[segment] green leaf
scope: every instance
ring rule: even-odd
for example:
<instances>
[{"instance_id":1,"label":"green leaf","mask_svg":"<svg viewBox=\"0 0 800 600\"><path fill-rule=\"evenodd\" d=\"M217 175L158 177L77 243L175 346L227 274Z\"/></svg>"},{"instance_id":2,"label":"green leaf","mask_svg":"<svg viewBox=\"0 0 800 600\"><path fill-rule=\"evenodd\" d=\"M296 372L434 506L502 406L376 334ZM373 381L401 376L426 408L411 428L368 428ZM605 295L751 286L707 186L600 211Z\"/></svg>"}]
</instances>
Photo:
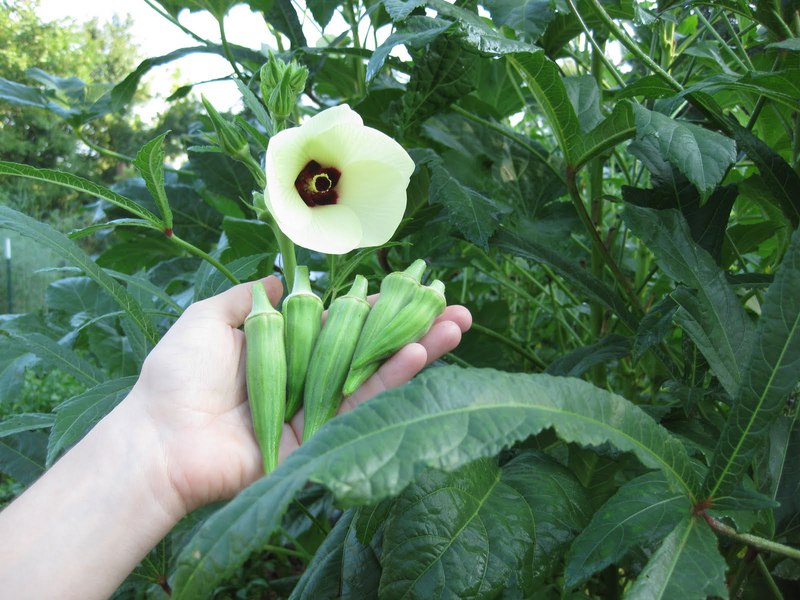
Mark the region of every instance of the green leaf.
<instances>
[{"instance_id":1,"label":"green leaf","mask_svg":"<svg viewBox=\"0 0 800 600\"><path fill-rule=\"evenodd\" d=\"M40 333L31 332L23 334L12 333L8 336L22 348L38 357L44 366L63 371L72 375L79 381L88 385L95 385L103 379L104 375L99 369L79 356L73 351L66 347L59 344L50 338Z\"/></svg>"},{"instance_id":2,"label":"green leaf","mask_svg":"<svg viewBox=\"0 0 800 600\"><path fill-rule=\"evenodd\" d=\"M795 229L800 225L800 196L796 193L800 186L800 175L776 152L744 127L734 126L733 131L734 138L739 146L756 165L767 188L777 200L784 214Z\"/></svg>"},{"instance_id":3,"label":"green leaf","mask_svg":"<svg viewBox=\"0 0 800 600\"><path fill-rule=\"evenodd\" d=\"M751 355L742 372L741 383L712 459L705 486L711 498L724 494L741 479L742 474L756 449L762 446L773 423L779 416L800 378L800 230L795 230L788 250L773 282L767 290L754 338Z\"/></svg>"},{"instance_id":4,"label":"green leaf","mask_svg":"<svg viewBox=\"0 0 800 600\"><path fill-rule=\"evenodd\" d=\"M159 338L159 334L150 318L146 316L138 302L118 283L106 273L70 239L43 223L37 221L19 212L4 206L0 206L0 227L5 227L34 240L38 243L49 248L69 262L80 268L114 299L121 309L127 313L139 329L147 336L148 340L155 344Z\"/></svg>"},{"instance_id":5,"label":"green leaf","mask_svg":"<svg viewBox=\"0 0 800 600\"><path fill-rule=\"evenodd\" d=\"M163 146L165 139L169 132L165 132L144 145L137 154L133 164L144 180L149 191L163 218L163 228L172 230L173 224L172 213L165 189L164 172L163 162L165 154Z\"/></svg>"},{"instance_id":6,"label":"green leaf","mask_svg":"<svg viewBox=\"0 0 800 600\"><path fill-rule=\"evenodd\" d=\"M292 592L289 600L295 600L329 598L341 598L341 589L342 567L345 541L350 532L356 513L356 508L344 512L318 549L305 571Z\"/></svg>"},{"instance_id":7,"label":"green leaf","mask_svg":"<svg viewBox=\"0 0 800 600\"><path fill-rule=\"evenodd\" d=\"M195 302L218 294L232 286L231 281L210 263L204 262L197 272L194 297ZM270 261L270 264L274 264L275 254L261 253L236 259L225 265L234 276L241 281L253 279L261 264L266 261Z\"/></svg>"},{"instance_id":8,"label":"green leaf","mask_svg":"<svg viewBox=\"0 0 800 600\"><path fill-rule=\"evenodd\" d=\"M784 40L767 44L765 48L775 48L794 51L800 51L800 37L795 37Z\"/></svg>"},{"instance_id":9,"label":"green leaf","mask_svg":"<svg viewBox=\"0 0 800 600\"><path fill-rule=\"evenodd\" d=\"M484 0L483 4L490 12L493 20L498 27L507 26L520 33L522 38L530 42L535 42L544 32L556 14L554 0Z\"/></svg>"},{"instance_id":10,"label":"green leaf","mask_svg":"<svg viewBox=\"0 0 800 600\"><path fill-rule=\"evenodd\" d=\"M477 62L477 55L473 52L465 49L456 36L449 34L439 34L423 51L410 48L415 59L409 82L400 102L401 112L399 119L401 131L413 130L429 117L441 111L471 92L475 87L475 66Z\"/></svg>"},{"instance_id":11,"label":"green leaf","mask_svg":"<svg viewBox=\"0 0 800 600\"><path fill-rule=\"evenodd\" d=\"M30 366L38 362L35 356L14 345L6 343L0 343L0 398L4 399L18 397L21 392L24 379L25 370Z\"/></svg>"},{"instance_id":12,"label":"green leaf","mask_svg":"<svg viewBox=\"0 0 800 600\"><path fill-rule=\"evenodd\" d=\"M160 227L156 227L150 222L142 219L126 218L121 218L106 222L98 223L72 231L67 235L71 239L78 239L89 236L106 229L114 229L118 227L136 227L161 231Z\"/></svg>"},{"instance_id":13,"label":"green leaf","mask_svg":"<svg viewBox=\"0 0 800 600\"><path fill-rule=\"evenodd\" d=\"M580 168L592 159L597 157L621 143L633 137L636 131L634 117L630 102L618 102L614 107L612 113L598 124L590 131L581 137L580 143L576 144L575 157L575 168Z\"/></svg>"},{"instance_id":14,"label":"green leaf","mask_svg":"<svg viewBox=\"0 0 800 600\"><path fill-rule=\"evenodd\" d=\"M583 296L601 304L613 312L634 331L638 328L638 322L630 311L630 304L606 283L600 279L591 275L586 269L582 269L573 261L567 258L547 244L528 236L524 237L506 229L502 229L492 240L492 246L511 254L536 262L543 262L553 268L556 272L567 280Z\"/></svg>"},{"instance_id":15,"label":"green leaf","mask_svg":"<svg viewBox=\"0 0 800 600\"><path fill-rule=\"evenodd\" d=\"M287 36L293 49L304 47L308 45L304 34L303 29L294 6L291 0L272 0L271 8L263 14L267 22L280 32ZM260 62L264 62L262 57Z\"/></svg>"},{"instance_id":16,"label":"green leaf","mask_svg":"<svg viewBox=\"0 0 800 600\"><path fill-rule=\"evenodd\" d=\"M393 21L401 21L405 19L417 8L423 6L427 3L427 0L383 0L383 4L387 12Z\"/></svg>"},{"instance_id":17,"label":"green leaf","mask_svg":"<svg viewBox=\"0 0 800 600\"><path fill-rule=\"evenodd\" d=\"M421 48L431 43L440 35L453 26L453 22L427 17L416 16L408 19L379 46L375 49L367 65L365 78L367 83L371 82L380 71L393 48L399 45L415 48Z\"/></svg>"},{"instance_id":18,"label":"green leaf","mask_svg":"<svg viewBox=\"0 0 800 600\"><path fill-rule=\"evenodd\" d=\"M651 557L646 566L625 596L627 600L643 600L679 598L683 600L705 600L710 596L728 599L728 590L725 577L727 566L717 547L716 537L709 527L697 517L687 516L675 528Z\"/></svg>"},{"instance_id":19,"label":"green leaf","mask_svg":"<svg viewBox=\"0 0 800 600\"><path fill-rule=\"evenodd\" d=\"M11 162L0 161L0 175L9 175L37 180L57 185L89 194L107 201L151 223L158 228L162 229L162 222L156 215L129 199L89 180L67 173L55 170L37 168Z\"/></svg>"},{"instance_id":20,"label":"green leaf","mask_svg":"<svg viewBox=\"0 0 800 600\"><path fill-rule=\"evenodd\" d=\"M565 587L572 588L578 586L594 574L624 557L628 551L638 546L648 546L672 531L684 516L690 511L691 506L687 496L670 491L662 472L651 472L625 483L606 503L595 512L589 524L572 543L566 559L565 576Z\"/></svg>"},{"instance_id":21,"label":"green leaf","mask_svg":"<svg viewBox=\"0 0 800 600\"><path fill-rule=\"evenodd\" d=\"M12 416L0 423L0 438L16 434L21 432L52 427L54 422L54 415L47 413L25 413Z\"/></svg>"},{"instance_id":22,"label":"green leaf","mask_svg":"<svg viewBox=\"0 0 800 600\"><path fill-rule=\"evenodd\" d=\"M692 124L678 121L657 112L650 111L638 104L632 104L634 113L638 138L652 137L656 139L662 155L675 166L696 186L703 196L708 196L721 181L728 168L736 159L736 146L734 141L720 134Z\"/></svg>"},{"instance_id":23,"label":"green leaf","mask_svg":"<svg viewBox=\"0 0 800 600\"><path fill-rule=\"evenodd\" d=\"M592 130L605 119L600 109L601 97L600 90L596 81L590 74L573 77L565 77L563 81L567 94L579 121L581 132L586 133Z\"/></svg>"},{"instance_id":24,"label":"green leaf","mask_svg":"<svg viewBox=\"0 0 800 600\"><path fill-rule=\"evenodd\" d=\"M238 78L234 80L242 96L245 106L250 109L256 119L264 128L269 136L273 135L274 129L274 124L264 105L247 85Z\"/></svg>"},{"instance_id":25,"label":"green leaf","mask_svg":"<svg viewBox=\"0 0 800 600\"><path fill-rule=\"evenodd\" d=\"M330 21L337 7L342 4L342 0L307 0L306 4L311 11L315 21L324 29Z\"/></svg>"},{"instance_id":26,"label":"green leaf","mask_svg":"<svg viewBox=\"0 0 800 600\"><path fill-rule=\"evenodd\" d=\"M617 334L609 334L592 344L578 348L555 360L546 369L547 374L575 377L579 377L595 365L608 363L612 361L629 355L631 350L631 338Z\"/></svg>"},{"instance_id":27,"label":"green leaf","mask_svg":"<svg viewBox=\"0 0 800 600\"><path fill-rule=\"evenodd\" d=\"M55 421L48 442L46 460L47 466L51 465L62 451L81 439L87 431L103 418L107 414L126 396L136 381L137 376L129 376L103 382L78 395L68 399L57 406L55 410Z\"/></svg>"},{"instance_id":28,"label":"green leaf","mask_svg":"<svg viewBox=\"0 0 800 600\"><path fill-rule=\"evenodd\" d=\"M501 595L529 597L535 593L541 581L559 561L569 542L586 523L590 509L584 489L567 469L544 455L528 451L517 456L501 467L492 459L481 459L449 474L438 471L428 471L408 488L393 505L384 528L379 597L436 598L483 598Z\"/></svg>"},{"instance_id":29,"label":"green leaf","mask_svg":"<svg viewBox=\"0 0 800 600\"><path fill-rule=\"evenodd\" d=\"M343 506L372 504L403 491L426 467L451 471L479 458L495 456L501 449L551 426L562 439L594 446L609 443L624 452L632 452L646 467L662 469L669 484L689 496L695 487L695 475L684 446L643 411L625 399L576 379L483 370L444 367L428 370L407 385L387 391L352 411L332 420L268 476L251 485L205 523L181 553L174 577L174 598L201 598L270 538L293 496L310 480L328 487Z\"/></svg>"},{"instance_id":30,"label":"green leaf","mask_svg":"<svg viewBox=\"0 0 800 600\"><path fill-rule=\"evenodd\" d=\"M475 244L484 248L488 248L488 241L499 225L502 216L511 212L511 208L469 187L464 186L461 182L454 178L440 162L429 163L432 173L429 191L429 199L432 204L441 204L445 207L450 221L464 236L468 240Z\"/></svg>"},{"instance_id":31,"label":"green leaf","mask_svg":"<svg viewBox=\"0 0 800 600\"><path fill-rule=\"evenodd\" d=\"M652 98L657 99L675 95L675 91L661 76L655 75L649 75L640 78L628 84L613 95L616 100L621 100L641 96L647 98Z\"/></svg>"},{"instance_id":32,"label":"green leaf","mask_svg":"<svg viewBox=\"0 0 800 600\"><path fill-rule=\"evenodd\" d=\"M795 534L800 526L800 463L797 459L800 454L800 429L796 425L796 418L787 417L788 425L785 429L789 429L787 438L781 446L771 442L770 449L770 462L777 465L772 469L774 498L781 505L774 510L776 537L782 537Z\"/></svg>"},{"instance_id":33,"label":"green leaf","mask_svg":"<svg viewBox=\"0 0 800 600\"><path fill-rule=\"evenodd\" d=\"M648 349L660 343L668 334L672 327L672 322L678 306L670 295L655 304L642 319L634 339L632 355L634 361L638 361Z\"/></svg>"},{"instance_id":34,"label":"green leaf","mask_svg":"<svg viewBox=\"0 0 800 600\"><path fill-rule=\"evenodd\" d=\"M543 51L533 53L517 54L508 57L510 64L517 70L545 116L552 130L568 164L575 164L580 148L580 124L560 74L558 66L545 55Z\"/></svg>"},{"instance_id":35,"label":"green leaf","mask_svg":"<svg viewBox=\"0 0 800 600\"><path fill-rule=\"evenodd\" d=\"M714 374L731 397L735 396L751 344L753 326L731 286L727 283L724 272L719 268L710 255L693 241L684 218L677 210L651 210L628 205L625 210L624 218L632 230L655 254L659 265L667 275L692 289L680 288L671 294L680 307L674 318L690 336L708 362Z\"/></svg>"},{"instance_id":36,"label":"green leaf","mask_svg":"<svg viewBox=\"0 0 800 600\"><path fill-rule=\"evenodd\" d=\"M26 486L32 483L41 476L45 469L44 454L47 437L45 433L40 431L27 431L18 434L0 439L0 473L8 474L20 483Z\"/></svg>"},{"instance_id":37,"label":"green leaf","mask_svg":"<svg viewBox=\"0 0 800 600\"><path fill-rule=\"evenodd\" d=\"M228 240L229 248L224 252L223 257L240 258L266 252L277 253L277 247L272 230L268 224L263 221L227 217L223 217L222 228Z\"/></svg>"},{"instance_id":38,"label":"green leaf","mask_svg":"<svg viewBox=\"0 0 800 600\"><path fill-rule=\"evenodd\" d=\"M500 55L521 52L532 52L538 50L535 46L526 42L515 40L505 36L490 25L476 13L443 0L428 0L428 6L436 11L440 17L449 17L455 21L464 44L486 55Z\"/></svg>"}]
</instances>

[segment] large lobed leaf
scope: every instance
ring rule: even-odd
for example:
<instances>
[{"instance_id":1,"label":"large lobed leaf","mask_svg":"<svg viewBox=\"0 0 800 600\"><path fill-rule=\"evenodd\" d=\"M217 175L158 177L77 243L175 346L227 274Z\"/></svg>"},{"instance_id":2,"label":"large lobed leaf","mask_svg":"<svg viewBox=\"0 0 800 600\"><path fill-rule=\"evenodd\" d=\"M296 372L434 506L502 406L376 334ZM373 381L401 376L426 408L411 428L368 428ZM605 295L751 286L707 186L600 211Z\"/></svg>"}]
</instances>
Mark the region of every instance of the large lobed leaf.
<instances>
[{"instance_id":1,"label":"large lobed leaf","mask_svg":"<svg viewBox=\"0 0 800 600\"><path fill-rule=\"evenodd\" d=\"M528 597L535 593L541 581L559 561L567 545L585 524L591 509L586 492L570 471L545 455L526 450L500 467L495 459L480 459L452 473L429 471L405 490L392 506L383 529L383 551L380 560L382 571L378 597L439 598L487 598L502 594Z\"/></svg>"},{"instance_id":2,"label":"large lobed leaf","mask_svg":"<svg viewBox=\"0 0 800 600\"><path fill-rule=\"evenodd\" d=\"M709 195L721 181L728 168L736 160L736 147L734 141L720 134L692 124L675 120L665 115L647 109L635 103L633 109L637 133L640 138L652 137L656 139L662 155L675 166L696 186L703 196Z\"/></svg>"},{"instance_id":3,"label":"large lobed leaf","mask_svg":"<svg viewBox=\"0 0 800 600\"><path fill-rule=\"evenodd\" d=\"M709 597L728 598L728 590L725 579L726 563L718 550L716 537L709 527L697 517L687 515L667 537L659 548L651 557L646 566L625 597L629 600L643 600L680 598L682 600L705 600Z\"/></svg>"},{"instance_id":4,"label":"large lobed leaf","mask_svg":"<svg viewBox=\"0 0 800 600\"><path fill-rule=\"evenodd\" d=\"M795 230L788 250L773 282L768 289L763 305L749 359L744 368L739 389L712 459L706 485L710 498L723 494L738 482L754 452L766 439L772 423L777 419L800 378L800 230Z\"/></svg>"},{"instance_id":5,"label":"large lobed leaf","mask_svg":"<svg viewBox=\"0 0 800 600\"><path fill-rule=\"evenodd\" d=\"M694 474L684 446L644 412L624 399L579 380L540 375L514 374L496 371L447 367L429 370L408 385L387 392L329 423L270 475L256 482L203 525L181 554L174 577L174 598L194 598L209 593L215 584L231 573L271 536L293 496L310 480L324 484L344 506L371 504L399 493L429 467L450 472L478 458L496 455L501 449L551 426L562 439L588 445L612 444L624 452L632 452L646 467L662 469L671 487L692 498L695 486Z\"/></svg>"},{"instance_id":6,"label":"large lobed leaf","mask_svg":"<svg viewBox=\"0 0 800 600\"><path fill-rule=\"evenodd\" d=\"M657 471L645 474L626 483L594 514L588 526L580 533L571 546L567 557L565 573L565 585L569 588L577 586L595 573L616 562L636 546L647 545L673 530L683 516L689 513L690 505L686 496L670 490L662 473Z\"/></svg>"},{"instance_id":7,"label":"large lobed leaf","mask_svg":"<svg viewBox=\"0 0 800 600\"><path fill-rule=\"evenodd\" d=\"M727 282L725 275L708 253L693 241L687 225L681 213L676 210L654 210L627 205L624 218L635 234L642 239L655 255L660 266L671 278L688 286L692 291L682 288L673 292L672 297L681 306L675 317L679 324L690 336L707 360L714 373L728 393L733 397L739 385L741 374L749 352L753 326L732 288Z\"/></svg>"}]
</instances>

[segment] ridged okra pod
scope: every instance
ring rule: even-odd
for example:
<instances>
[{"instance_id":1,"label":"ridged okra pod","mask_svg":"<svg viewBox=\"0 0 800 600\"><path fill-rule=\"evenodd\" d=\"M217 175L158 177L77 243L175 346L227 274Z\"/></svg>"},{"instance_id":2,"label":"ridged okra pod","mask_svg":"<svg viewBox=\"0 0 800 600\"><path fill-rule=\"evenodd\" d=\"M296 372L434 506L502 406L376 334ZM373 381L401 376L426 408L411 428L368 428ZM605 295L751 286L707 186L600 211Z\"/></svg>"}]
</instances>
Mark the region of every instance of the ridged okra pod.
<instances>
[{"instance_id":1,"label":"ridged okra pod","mask_svg":"<svg viewBox=\"0 0 800 600\"><path fill-rule=\"evenodd\" d=\"M285 322L285 343L288 375L285 420L291 419L303 403L303 394L308 368L315 343L320 332L323 307L322 301L311 289L307 266L296 266L293 289L284 301L282 306Z\"/></svg>"},{"instance_id":2,"label":"ridged okra pod","mask_svg":"<svg viewBox=\"0 0 800 600\"><path fill-rule=\"evenodd\" d=\"M304 395L304 426L303 441L307 440L317 432L321 426L335 415L342 398L342 390L359 336L371 307L366 299L367 281L363 276L357 275L352 287L348 293L335 299L329 309L327 319L321 331L314 349L307 374Z\"/></svg>"},{"instance_id":3,"label":"ridged okra pod","mask_svg":"<svg viewBox=\"0 0 800 600\"><path fill-rule=\"evenodd\" d=\"M445 285L436 279L430 286L420 286L414 295L386 326L372 336L363 347L359 346L358 351L354 356L343 390L345 395L352 393L378 369L382 361L389 357L405 345L419 340L427 333L434 321L446 309L446 300L444 294Z\"/></svg>"},{"instance_id":4,"label":"ridged okra pod","mask_svg":"<svg viewBox=\"0 0 800 600\"><path fill-rule=\"evenodd\" d=\"M355 351L354 360L358 357L363 348L367 347L372 339L382 331L414 296L421 286L420 282L426 267L425 260L418 259L403 271L396 271L389 274L382 280L380 287L380 295L370 311L363 328Z\"/></svg>"},{"instance_id":5,"label":"ridged okra pod","mask_svg":"<svg viewBox=\"0 0 800 600\"><path fill-rule=\"evenodd\" d=\"M261 452L265 474L271 472L277 465L281 434L284 422L287 368L284 341L284 317L270 303L263 284L257 283L252 286L252 309L245 321L244 327L246 342L246 380L252 419L255 433Z\"/></svg>"}]
</instances>

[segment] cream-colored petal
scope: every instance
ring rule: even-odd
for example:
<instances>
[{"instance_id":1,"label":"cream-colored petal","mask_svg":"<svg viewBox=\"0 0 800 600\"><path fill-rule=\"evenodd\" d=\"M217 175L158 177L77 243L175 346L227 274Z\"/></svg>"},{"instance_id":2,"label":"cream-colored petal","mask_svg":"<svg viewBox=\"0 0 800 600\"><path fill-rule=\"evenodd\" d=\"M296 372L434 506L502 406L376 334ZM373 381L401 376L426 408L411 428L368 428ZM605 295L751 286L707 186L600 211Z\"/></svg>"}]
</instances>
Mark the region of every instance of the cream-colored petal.
<instances>
[{"instance_id":1,"label":"cream-colored petal","mask_svg":"<svg viewBox=\"0 0 800 600\"><path fill-rule=\"evenodd\" d=\"M293 224L281 228L294 243L310 250L331 254L343 254L352 250L357 247L362 236L362 226L357 216L348 206L334 205L316 207L309 209L312 219L303 227L297 227Z\"/></svg>"},{"instance_id":2,"label":"cream-colored petal","mask_svg":"<svg viewBox=\"0 0 800 600\"><path fill-rule=\"evenodd\" d=\"M346 104L330 108L320 112L301 124L299 129L307 140L324 134L333 127L340 125L363 126L363 121L361 117Z\"/></svg>"},{"instance_id":3,"label":"cream-colored petal","mask_svg":"<svg viewBox=\"0 0 800 600\"><path fill-rule=\"evenodd\" d=\"M293 185L297 176L310 159L306 150L307 141L305 136L301 134L300 130L296 128L282 131L271 138L268 145L265 160L265 167L268 184L277 180L286 185Z\"/></svg>"},{"instance_id":4,"label":"cream-colored petal","mask_svg":"<svg viewBox=\"0 0 800 600\"><path fill-rule=\"evenodd\" d=\"M270 212L283 230L285 223L294 223L300 227L304 227L311 219L309 209L300 197L294 186L294 181L299 173L309 160L305 153L303 146L303 138L293 130L286 130L272 137L269 144L265 160L267 183L265 191L265 201Z\"/></svg>"},{"instance_id":5,"label":"cream-colored petal","mask_svg":"<svg viewBox=\"0 0 800 600\"><path fill-rule=\"evenodd\" d=\"M322 164L334 166L343 171L350 164L366 160L381 162L391 166L403 177L409 178L414 171L416 165L402 146L390 137L375 129L347 124L337 124L322 135L307 144L307 152Z\"/></svg>"},{"instance_id":6,"label":"cream-colored petal","mask_svg":"<svg viewBox=\"0 0 800 600\"><path fill-rule=\"evenodd\" d=\"M339 193L339 204L349 207L356 213L361 223L363 235L358 247L373 246L383 244L391 238L401 221L405 211L407 201L406 190L409 180L391 166L381 162L369 161L362 161L348 165L343 171L337 189Z\"/></svg>"}]
</instances>

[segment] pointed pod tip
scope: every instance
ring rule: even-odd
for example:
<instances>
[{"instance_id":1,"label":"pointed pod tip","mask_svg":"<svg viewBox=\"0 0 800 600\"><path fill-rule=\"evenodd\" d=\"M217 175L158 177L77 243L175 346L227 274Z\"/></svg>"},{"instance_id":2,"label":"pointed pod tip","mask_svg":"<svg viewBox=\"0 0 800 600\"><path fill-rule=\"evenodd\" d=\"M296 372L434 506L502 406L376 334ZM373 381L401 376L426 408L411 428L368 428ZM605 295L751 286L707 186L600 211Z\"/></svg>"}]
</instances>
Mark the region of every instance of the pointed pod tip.
<instances>
[{"instance_id":1,"label":"pointed pod tip","mask_svg":"<svg viewBox=\"0 0 800 600\"><path fill-rule=\"evenodd\" d=\"M356 275L353 283L349 291L348 290L347 296L355 297L360 298L366 300L368 288L368 282L366 278L361 274Z\"/></svg>"},{"instance_id":2,"label":"pointed pod tip","mask_svg":"<svg viewBox=\"0 0 800 600\"><path fill-rule=\"evenodd\" d=\"M445 286L443 282L439 280L434 280L428 287L432 290L437 292L444 297L445 290Z\"/></svg>"},{"instance_id":3,"label":"pointed pod tip","mask_svg":"<svg viewBox=\"0 0 800 600\"><path fill-rule=\"evenodd\" d=\"M416 259L410 266L406 268L403 272L418 282L420 282L423 275L427 267L426 262L422 259Z\"/></svg>"},{"instance_id":4,"label":"pointed pod tip","mask_svg":"<svg viewBox=\"0 0 800 600\"><path fill-rule=\"evenodd\" d=\"M268 314L278 312L272 305L267 295L266 289L261 281L257 281L251 286L252 304L251 312L249 313L248 318L261 314Z\"/></svg>"}]
</instances>

